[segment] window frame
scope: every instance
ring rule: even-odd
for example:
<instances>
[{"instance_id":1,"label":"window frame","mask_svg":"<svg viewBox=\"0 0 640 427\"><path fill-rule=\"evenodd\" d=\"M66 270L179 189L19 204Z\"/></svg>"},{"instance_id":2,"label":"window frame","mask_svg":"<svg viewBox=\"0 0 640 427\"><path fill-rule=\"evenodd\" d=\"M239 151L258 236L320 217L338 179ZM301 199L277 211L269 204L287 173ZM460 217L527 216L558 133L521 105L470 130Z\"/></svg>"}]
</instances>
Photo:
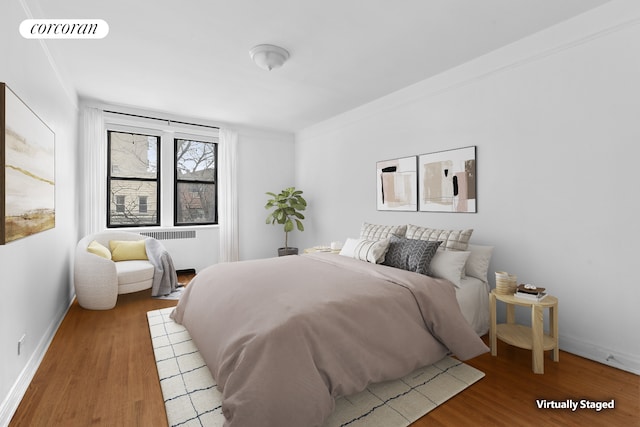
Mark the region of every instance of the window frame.
<instances>
[{"instance_id":1,"label":"window frame","mask_svg":"<svg viewBox=\"0 0 640 427\"><path fill-rule=\"evenodd\" d=\"M173 147L173 227L179 227L205 225L218 225L218 185L219 181L218 168L218 147L219 143L217 138L213 141L209 141L208 138L187 137L175 136ZM178 222L178 183L203 184L214 184L214 217L213 221L192 222ZM180 179L178 172L178 147L179 141L191 141L206 144L212 144L214 148L214 176L213 180Z\"/></svg>"},{"instance_id":2,"label":"window frame","mask_svg":"<svg viewBox=\"0 0 640 427\"><path fill-rule=\"evenodd\" d=\"M139 131L115 129L107 129L107 171L106 188L107 186L106 224L107 228L126 228L149 227L161 226L161 154L162 138L158 135L143 133ZM112 175L112 168L111 135L114 133L120 133L156 138L156 174L155 178L136 177L120 177ZM111 204L112 200L111 189L113 180L129 181L134 182L155 182L156 186L156 209L155 222L118 224L111 223Z\"/></svg>"}]
</instances>

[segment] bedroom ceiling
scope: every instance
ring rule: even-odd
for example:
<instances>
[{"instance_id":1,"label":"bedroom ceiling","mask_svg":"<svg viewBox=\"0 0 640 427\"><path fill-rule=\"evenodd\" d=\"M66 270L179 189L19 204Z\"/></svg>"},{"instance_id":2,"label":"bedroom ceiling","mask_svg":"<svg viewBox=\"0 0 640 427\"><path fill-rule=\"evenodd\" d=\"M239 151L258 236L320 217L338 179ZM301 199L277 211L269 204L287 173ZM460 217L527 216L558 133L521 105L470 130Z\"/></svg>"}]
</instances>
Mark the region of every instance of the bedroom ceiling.
<instances>
[{"instance_id":1,"label":"bedroom ceiling","mask_svg":"<svg viewBox=\"0 0 640 427\"><path fill-rule=\"evenodd\" d=\"M108 36L101 40L46 40L47 45L61 73L81 96L107 102L172 113L188 117L294 132L444 71L605 3L601 0L406 0L392 2L385 0L232 0L192 0L185 2L162 0L125 0L103 1L71 0L24 0L34 18L92 18L105 20L110 28ZM283 67L269 72L257 67L249 57L249 48L262 43L275 44L287 49L292 56Z\"/></svg>"}]
</instances>

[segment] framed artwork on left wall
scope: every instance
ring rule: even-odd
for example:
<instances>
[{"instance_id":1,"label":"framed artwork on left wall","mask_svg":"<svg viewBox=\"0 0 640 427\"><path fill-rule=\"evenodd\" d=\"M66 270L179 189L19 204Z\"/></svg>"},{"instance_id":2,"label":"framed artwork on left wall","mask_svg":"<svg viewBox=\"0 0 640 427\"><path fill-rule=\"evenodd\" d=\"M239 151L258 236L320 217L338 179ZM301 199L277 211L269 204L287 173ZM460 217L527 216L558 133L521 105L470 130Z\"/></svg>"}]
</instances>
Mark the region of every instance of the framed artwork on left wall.
<instances>
[{"instance_id":1,"label":"framed artwork on left wall","mask_svg":"<svg viewBox=\"0 0 640 427\"><path fill-rule=\"evenodd\" d=\"M417 157L415 156L401 158L383 161L378 161L376 165L377 181L377 209L388 211L417 211Z\"/></svg>"},{"instance_id":2,"label":"framed artwork on left wall","mask_svg":"<svg viewBox=\"0 0 640 427\"><path fill-rule=\"evenodd\" d=\"M55 227L55 133L4 83L0 83L0 186L3 190L0 199L0 244L5 244Z\"/></svg>"}]
</instances>

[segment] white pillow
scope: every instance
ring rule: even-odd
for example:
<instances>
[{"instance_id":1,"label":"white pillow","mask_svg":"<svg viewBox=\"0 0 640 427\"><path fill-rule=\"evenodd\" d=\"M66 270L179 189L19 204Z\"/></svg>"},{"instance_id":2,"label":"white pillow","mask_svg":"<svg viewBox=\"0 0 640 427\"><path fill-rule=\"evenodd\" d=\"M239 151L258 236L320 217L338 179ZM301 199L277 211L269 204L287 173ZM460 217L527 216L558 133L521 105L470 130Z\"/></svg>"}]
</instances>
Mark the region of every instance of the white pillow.
<instances>
[{"instance_id":1,"label":"white pillow","mask_svg":"<svg viewBox=\"0 0 640 427\"><path fill-rule=\"evenodd\" d=\"M446 279L452 282L457 287L461 287L461 281L465 269L465 265L470 256L470 251L455 251L438 249L432 259L429 267L430 275L434 277Z\"/></svg>"},{"instance_id":2,"label":"white pillow","mask_svg":"<svg viewBox=\"0 0 640 427\"><path fill-rule=\"evenodd\" d=\"M450 250L458 250L463 251L467 250L469 240L473 232L473 229L459 230L451 230L433 229L409 224L406 229L405 237L412 239L417 239L431 241L443 241L439 249Z\"/></svg>"},{"instance_id":3,"label":"white pillow","mask_svg":"<svg viewBox=\"0 0 640 427\"><path fill-rule=\"evenodd\" d=\"M470 251L470 255L465 268L467 275L477 278L485 282L489 279L487 277L489 265L494 247L490 246L468 244L468 251Z\"/></svg>"},{"instance_id":4,"label":"white pillow","mask_svg":"<svg viewBox=\"0 0 640 427\"><path fill-rule=\"evenodd\" d=\"M392 235L405 236L407 225L384 225L372 224L365 222L362 225L359 238L363 239L374 240L380 240L388 238Z\"/></svg>"},{"instance_id":5,"label":"white pillow","mask_svg":"<svg viewBox=\"0 0 640 427\"><path fill-rule=\"evenodd\" d=\"M356 239L348 238L340 252L340 255L346 256L376 264L384 261L386 252L387 252L389 245L389 239L377 240L378 241L363 239Z\"/></svg>"}]
</instances>

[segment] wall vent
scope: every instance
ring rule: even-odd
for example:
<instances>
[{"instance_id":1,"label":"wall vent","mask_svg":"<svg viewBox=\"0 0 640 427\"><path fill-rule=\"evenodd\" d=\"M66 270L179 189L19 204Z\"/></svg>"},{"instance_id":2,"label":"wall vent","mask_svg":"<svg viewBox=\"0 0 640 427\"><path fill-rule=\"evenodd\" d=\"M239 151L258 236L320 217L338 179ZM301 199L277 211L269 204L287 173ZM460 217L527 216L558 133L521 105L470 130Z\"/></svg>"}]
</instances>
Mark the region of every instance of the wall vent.
<instances>
[{"instance_id":1,"label":"wall vent","mask_svg":"<svg viewBox=\"0 0 640 427\"><path fill-rule=\"evenodd\" d=\"M165 240L188 239L192 239L196 238L196 230L185 230L175 231L171 231L154 231L140 232L139 234L159 240Z\"/></svg>"}]
</instances>

